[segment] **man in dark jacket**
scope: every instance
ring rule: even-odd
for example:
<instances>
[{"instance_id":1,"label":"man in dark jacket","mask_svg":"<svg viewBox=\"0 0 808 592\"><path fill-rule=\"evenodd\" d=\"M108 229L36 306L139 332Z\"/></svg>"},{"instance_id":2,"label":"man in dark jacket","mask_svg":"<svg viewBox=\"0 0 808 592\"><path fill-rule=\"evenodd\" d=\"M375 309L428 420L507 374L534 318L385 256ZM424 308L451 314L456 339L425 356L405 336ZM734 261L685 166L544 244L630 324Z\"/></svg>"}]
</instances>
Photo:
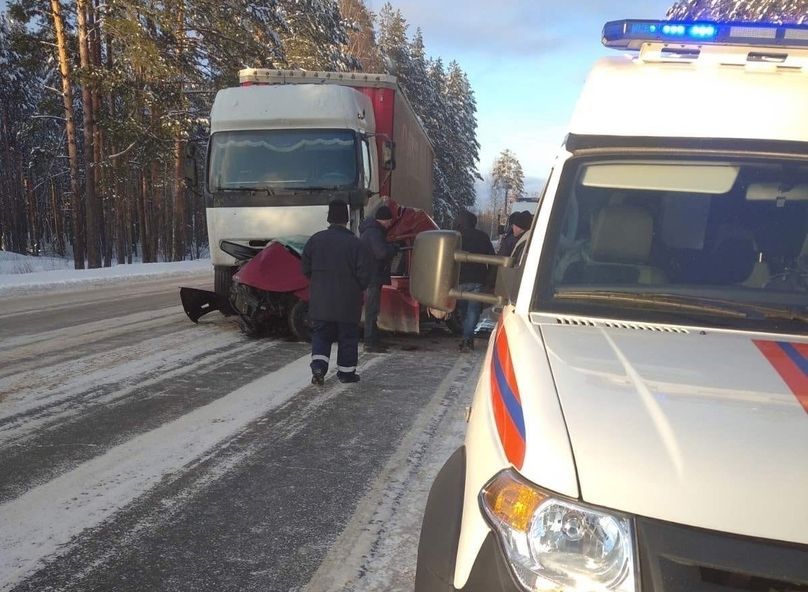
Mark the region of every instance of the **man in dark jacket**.
<instances>
[{"instance_id":1,"label":"man in dark jacket","mask_svg":"<svg viewBox=\"0 0 808 592\"><path fill-rule=\"evenodd\" d=\"M533 218L529 211L513 212L509 218L510 227L508 233L502 240L497 254L503 256L511 256L516 245L523 234L531 227Z\"/></svg>"},{"instance_id":2,"label":"man in dark jacket","mask_svg":"<svg viewBox=\"0 0 808 592\"><path fill-rule=\"evenodd\" d=\"M472 212L461 210L454 227L461 233L461 247L463 251L476 254L495 255L493 246L487 234L476 228L477 218ZM458 348L463 352L474 350L474 332L482 311L482 303L473 301L461 300L458 304L458 308L463 320L463 339ZM461 264L459 283L460 290L467 292L481 292L483 287L490 283L488 265L469 263Z\"/></svg>"},{"instance_id":3,"label":"man in dark jacket","mask_svg":"<svg viewBox=\"0 0 808 592\"><path fill-rule=\"evenodd\" d=\"M313 235L305 245L302 255L302 271L310 281L309 315L312 323L312 355L311 360L312 384L322 385L329 365L331 347L334 342L338 342L337 367L337 378L344 383L359 382L359 376L356 372L358 357L358 326L361 316L363 292L367 287L371 272L371 263L361 242L347 227L349 216L347 204L341 200L335 200L329 204L328 216L329 228Z\"/></svg>"},{"instance_id":4,"label":"man in dark jacket","mask_svg":"<svg viewBox=\"0 0 808 592\"><path fill-rule=\"evenodd\" d=\"M385 348L380 345L378 329L376 325L380 308L382 286L390 284L391 278L390 270L391 262L398 249L386 240L386 234L393 221L392 213L389 207L382 205L376 212L375 216L365 219L360 226L361 240L365 246L373 263L370 281L366 292L364 326L364 351L369 352L383 352Z\"/></svg>"}]
</instances>

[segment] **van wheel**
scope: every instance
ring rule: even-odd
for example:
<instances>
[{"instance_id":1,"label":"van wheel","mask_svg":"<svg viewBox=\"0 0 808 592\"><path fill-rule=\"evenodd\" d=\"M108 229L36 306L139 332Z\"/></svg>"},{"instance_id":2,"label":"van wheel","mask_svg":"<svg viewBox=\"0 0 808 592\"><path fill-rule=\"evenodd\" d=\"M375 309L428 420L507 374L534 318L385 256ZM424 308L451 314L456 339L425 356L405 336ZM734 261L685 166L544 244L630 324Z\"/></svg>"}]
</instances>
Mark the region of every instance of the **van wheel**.
<instances>
[{"instance_id":1,"label":"van wheel","mask_svg":"<svg viewBox=\"0 0 808 592\"><path fill-rule=\"evenodd\" d=\"M430 490L422 524L418 548L415 584L414 592L454 592L453 582L460 532L465 482L465 448L461 447L453 454L440 471Z\"/></svg>"},{"instance_id":2,"label":"van wheel","mask_svg":"<svg viewBox=\"0 0 808 592\"><path fill-rule=\"evenodd\" d=\"M292 306L289 312L288 320L289 328L294 337L301 341L311 341L311 325L309 317L309 305L307 301L299 300Z\"/></svg>"}]
</instances>

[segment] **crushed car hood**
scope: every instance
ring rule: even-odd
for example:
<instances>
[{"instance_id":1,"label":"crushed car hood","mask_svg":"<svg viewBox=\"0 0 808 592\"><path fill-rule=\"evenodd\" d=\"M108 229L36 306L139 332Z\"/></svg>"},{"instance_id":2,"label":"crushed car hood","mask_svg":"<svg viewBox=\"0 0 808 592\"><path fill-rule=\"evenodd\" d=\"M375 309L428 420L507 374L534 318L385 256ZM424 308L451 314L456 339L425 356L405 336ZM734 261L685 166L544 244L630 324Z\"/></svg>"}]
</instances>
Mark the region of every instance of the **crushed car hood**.
<instances>
[{"instance_id":1,"label":"crushed car hood","mask_svg":"<svg viewBox=\"0 0 808 592\"><path fill-rule=\"evenodd\" d=\"M541 327L575 459L582 498L589 503L662 520L729 533L808 544L808 364L808 338L693 330L660 331L647 328L582 327L548 324Z\"/></svg>"}]
</instances>

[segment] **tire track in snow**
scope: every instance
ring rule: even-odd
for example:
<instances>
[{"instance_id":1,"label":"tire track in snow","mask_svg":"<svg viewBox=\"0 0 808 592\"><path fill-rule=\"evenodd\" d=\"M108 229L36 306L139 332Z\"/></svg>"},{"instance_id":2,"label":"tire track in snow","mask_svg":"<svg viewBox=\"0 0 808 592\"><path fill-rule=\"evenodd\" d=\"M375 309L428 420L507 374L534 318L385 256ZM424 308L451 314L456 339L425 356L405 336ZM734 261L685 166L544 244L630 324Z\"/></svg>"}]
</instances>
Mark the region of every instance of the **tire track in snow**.
<instances>
[{"instance_id":1,"label":"tire track in snow","mask_svg":"<svg viewBox=\"0 0 808 592\"><path fill-rule=\"evenodd\" d=\"M121 385L117 383L98 387L99 396L85 403L86 394L62 404L57 420L50 414L33 421L28 417L16 423L17 438L4 443L0 451L0 472L4 477L0 484L0 502L10 499L140 433L150 430L223 396L244 384L248 383L293 361L308 349L304 344L289 344L279 351L279 342L243 343L237 347L218 348L213 354L204 356L191 365L179 364L169 372L157 370L144 382ZM33 431L30 424L44 424Z\"/></svg>"},{"instance_id":2,"label":"tire track in snow","mask_svg":"<svg viewBox=\"0 0 808 592\"><path fill-rule=\"evenodd\" d=\"M470 403L478 374L477 370L481 355L460 357L435 391L434 395L418 416L412 428L383 468L360 501L352 517L310 581L302 588L302 592L382 592L388 590L412 590L420 525L429 489L441 466L462 442L465 430L464 409Z\"/></svg>"},{"instance_id":3,"label":"tire track in snow","mask_svg":"<svg viewBox=\"0 0 808 592\"><path fill-rule=\"evenodd\" d=\"M82 354L84 348L117 338L125 338L135 331L143 331L165 330L167 324L175 324L179 329L181 320L185 318L180 307L171 307L153 311L132 314L112 320L101 320L35 334L5 338L0 345L0 358L3 362L0 372L0 380L10 375L35 369L42 366L65 361Z\"/></svg>"},{"instance_id":4,"label":"tire track in snow","mask_svg":"<svg viewBox=\"0 0 808 592\"><path fill-rule=\"evenodd\" d=\"M85 412L85 404L110 403L126 395L137 386L148 386L159 380L203 367L227 355L227 348L233 347L232 354L237 354L255 347L257 342L249 343L236 332L223 332L215 328L191 328L158 337L149 337L154 333L150 328L138 333L144 340L120 347L104 342L102 352L32 370L16 373L0 379L0 449L6 441L19 437L17 430L32 431L41 427L43 421L65 421L69 416ZM125 341L130 342L135 338L130 334Z\"/></svg>"},{"instance_id":5,"label":"tire track in snow","mask_svg":"<svg viewBox=\"0 0 808 592\"><path fill-rule=\"evenodd\" d=\"M248 426L233 437L220 443L206 454L184 467L182 473L169 476L156 487L96 529L86 531L71 543L71 550L46 568L40 571L15 590L69 589L74 590L98 589L92 585L93 576L119 557L123 549L140 547L156 531L166 528L183 514L194 500L222 478L238 470L261 450L292 438L307 427L308 418L329 402L342 396L355 387L328 380L326 389L311 387L303 388L299 395ZM358 369L360 373L372 368L381 361L380 356L361 361ZM264 432L268 423L273 426L269 437L254 435L256 431Z\"/></svg>"},{"instance_id":6,"label":"tire track in snow","mask_svg":"<svg viewBox=\"0 0 808 592\"><path fill-rule=\"evenodd\" d=\"M0 506L0 591L8 590L41 567L48 559L65 553L78 535L88 529L97 527L121 509L148 491L168 475L180 472L188 465L206 454L219 443L231 438L249 424L293 397L310 378L309 356L305 355L277 370L173 421L132 439L9 502Z\"/></svg>"}]
</instances>

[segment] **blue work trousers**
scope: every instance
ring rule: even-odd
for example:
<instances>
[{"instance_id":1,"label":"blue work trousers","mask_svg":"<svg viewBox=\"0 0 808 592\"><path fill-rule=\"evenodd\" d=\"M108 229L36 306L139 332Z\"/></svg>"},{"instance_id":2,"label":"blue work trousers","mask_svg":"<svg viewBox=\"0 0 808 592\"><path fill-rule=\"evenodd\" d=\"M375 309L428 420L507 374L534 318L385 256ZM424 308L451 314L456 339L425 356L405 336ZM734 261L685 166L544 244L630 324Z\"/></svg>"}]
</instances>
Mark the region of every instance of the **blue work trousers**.
<instances>
[{"instance_id":1,"label":"blue work trousers","mask_svg":"<svg viewBox=\"0 0 808 592\"><path fill-rule=\"evenodd\" d=\"M475 333L475 329L479 321L483 306L481 302L462 300L457 304L463 323L463 339L473 339ZM465 283L459 285L459 289L464 292L474 292L478 293L482 291L482 283Z\"/></svg>"},{"instance_id":2,"label":"blue work trousers","mask_svg":"<svg viewBox=\"0 0 808 592\"><path fill-rule=\"evenodd\" d=\"M378 284L371 284L366 291L366 295L364 313L364 342L366 346L371 345L378 345L379 341L379 335L377 325L377 321L380 309L382 285Z\"/></svg>"},{"instance_id":3,"label":"blue work trousers","mask_svg":"<svg viewBox=\"0 0 808 592\"><path fill-rule=\"evenodd\" d=\"M320 371L324 374L328 370L330 359L331 347L334 342L338 343L337 360L337 367L338 375L355 374L358 360L359 327L357 323L346 323L326 321L312 321L311 337L312 341L311 368L313 372Z\"/></svg>"}]
</instances>

